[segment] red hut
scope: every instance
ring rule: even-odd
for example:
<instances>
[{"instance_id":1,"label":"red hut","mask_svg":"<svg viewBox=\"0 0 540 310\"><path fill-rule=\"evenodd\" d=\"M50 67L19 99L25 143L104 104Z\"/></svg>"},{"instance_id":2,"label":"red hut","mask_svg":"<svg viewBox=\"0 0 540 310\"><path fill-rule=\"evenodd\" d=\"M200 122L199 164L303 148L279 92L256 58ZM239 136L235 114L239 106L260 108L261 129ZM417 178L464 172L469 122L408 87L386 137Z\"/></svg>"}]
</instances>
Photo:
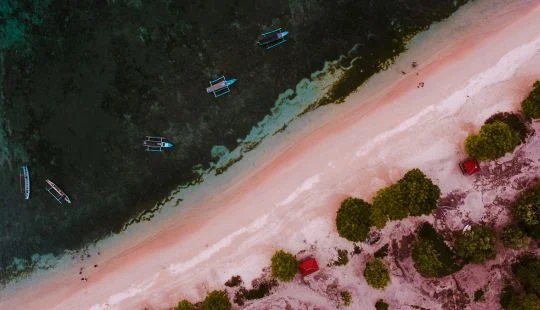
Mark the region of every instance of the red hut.
<instances>
[{"instance_id":1,"label":"red hut","mask_svg":"<svg viewBox=\"0 0 540 310\"><path fill-rule=\"evenodd\" d=\"M302 275L302 276L306 276L319 270L319 267L316 260L313 258L309 258L309 259L302 261L299 265L299 269Z\"/></svg>"},{"instance_id":2,"label":"red hut","mask_svg":"<svg viewBox=\"0 0 540 310\"><path fill-rule=\"evenodd\" d=\"M474 159L466 159L466 160L460 163L459 165L463 173L464 174L468 175L472 175L480 171L480 169L478 161Z\"/></svg>"}]
</instances>

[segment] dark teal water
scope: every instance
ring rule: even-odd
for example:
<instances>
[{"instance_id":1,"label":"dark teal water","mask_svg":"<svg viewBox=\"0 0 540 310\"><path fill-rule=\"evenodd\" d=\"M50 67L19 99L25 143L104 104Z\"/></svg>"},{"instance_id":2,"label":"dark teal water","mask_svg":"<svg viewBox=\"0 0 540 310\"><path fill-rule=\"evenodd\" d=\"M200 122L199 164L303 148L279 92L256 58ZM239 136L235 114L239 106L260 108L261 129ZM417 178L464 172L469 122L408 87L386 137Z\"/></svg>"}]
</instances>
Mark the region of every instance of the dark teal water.
<instances>
[{"instance_id":1,"label":"dark teal water","mask_svg":"<svg viewBox=\"0 0 540 310\"><path fill-rule=\"evenodd\" d=\"M119 231L134 215L151 208L177 186L195 179L192 167L200 163L206 168L212 160L211 147L222 144L231 150L269 112L280 93L321 68L325 60L334 60L357 44L356 56L363 56L365 72L389 55L405 34L417 31L447 16L467 0L389 0L381 1L353 0L331 1L239 0L235 1L85 0L1 0L0 5L0 44L2 59L0 122L0 190L0 277L6 279L14 274L13 259L20 258L29 262L33 254L56 253L81 247L86 243ZM268 52L254 44L258 34L279 26L291 32L287 43ZM229 95L216 100L205 92L208 81L220 74L239 79ZM145 135L164 135L175 144L174 151L154 154L142 151L141 142ZM59 205L44 189L45 178L53 179L71 198L73 205ZM25 202L19 191L19 168L23 163L29 166L33 185L31 199ZM350 91L364 79L353 74L341 92Z\"/></svg>"}]
</instances>

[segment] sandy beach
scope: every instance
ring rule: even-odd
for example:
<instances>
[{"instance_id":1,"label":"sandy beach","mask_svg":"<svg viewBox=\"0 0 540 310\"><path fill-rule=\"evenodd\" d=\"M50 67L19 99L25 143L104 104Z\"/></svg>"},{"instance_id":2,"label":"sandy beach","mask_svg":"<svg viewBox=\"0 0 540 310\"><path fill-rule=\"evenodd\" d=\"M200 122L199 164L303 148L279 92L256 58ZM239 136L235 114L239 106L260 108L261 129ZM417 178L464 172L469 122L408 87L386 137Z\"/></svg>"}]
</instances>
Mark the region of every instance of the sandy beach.
<instances>
[{"instance_id":1,"label":"sandy beach","mask_svg":"<svg viewBox=\"0 0 540 310\"><path fill-rule=\"evenodd\" d=\"M247 283L261 275L274 251L281 248L293 253L308 250L301 255L314 255L324 267L334 256L336 248L353 248L351 244L337 235L334 225L335 213L341 200L351 195L369 200L378 189L399 179L410 168L420 168L440 187L444 195L457 190L468 192L460 214L448 229L462 229L464 220L479 221L493 219L482 208L498 196L512 197L516 191L503 192L479 186L483 177L464 177L456 164L464 158L463 141L467 135L477 130L489 116L498 111L516 111L536 80L540 79L540 1L489 1L485 0L466 5L450 18L413 39L409 47L388 70L373 77L341 105L324 107L291 124L285 131L268 139L224 174L212 179L184 199L181 210L168 207L153 221L128 230L125 235L103 242L99 256L94 255L83 263L67 262L64 269L47 272L0 292L0 309L167 309L184 297L195 302L202 299L209 290L222 289L225 281L237 273ZM360 266L366 259L360 257L342 270L327 271L345 287L350 287L356 300L368 300L369 307L382 295L397 309L414 301L416 305L434 309L442 307L433 299L426 298L419 287L426 284L417 278L418 288L401 278L396 280L384 291L373 291L362 278L359 284ZM294 307L293 301L326 309L336 308L312 282L307 288L295 283L280 286L277 295ZM520 173L527 176L538 175L540 141L537 135L521 150L533 163ZM390 223L383 231L383 243L413 230L419 220L434 220L432 216L401 223ZM281 302L275 297L247 306L254 309L261 309ZM484 171L490 171L495 164L483 164ZM373 253L373 248L364 246L364 253ZM500 162L513 159L511 153ZM505 224L503 216L496 226ZM354 309L364 309L358 302ZM459 273L473 272L466 268ZM78 273L84 266L84 276Z\"/></svg>"}]
</instances>

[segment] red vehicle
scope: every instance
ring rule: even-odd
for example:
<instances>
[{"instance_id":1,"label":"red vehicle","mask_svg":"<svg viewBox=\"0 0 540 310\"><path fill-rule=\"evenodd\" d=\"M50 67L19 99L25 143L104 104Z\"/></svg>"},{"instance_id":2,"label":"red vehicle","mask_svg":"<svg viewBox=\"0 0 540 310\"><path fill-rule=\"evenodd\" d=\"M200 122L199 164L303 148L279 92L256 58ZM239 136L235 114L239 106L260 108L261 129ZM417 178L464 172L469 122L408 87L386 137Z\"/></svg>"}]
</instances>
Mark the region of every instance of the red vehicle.
<instances>
[{"instance_id":1,"label":"red vehicle","mask_svg":"<svg viewBox=\"0 0 540 310\"><path fill-rule=\"evenodd\" d=\"M472 175L480 171L480 167L478 161L474 159L469 158L459 163L460 168L464 175Z\"/></svg>"}]
</instances>

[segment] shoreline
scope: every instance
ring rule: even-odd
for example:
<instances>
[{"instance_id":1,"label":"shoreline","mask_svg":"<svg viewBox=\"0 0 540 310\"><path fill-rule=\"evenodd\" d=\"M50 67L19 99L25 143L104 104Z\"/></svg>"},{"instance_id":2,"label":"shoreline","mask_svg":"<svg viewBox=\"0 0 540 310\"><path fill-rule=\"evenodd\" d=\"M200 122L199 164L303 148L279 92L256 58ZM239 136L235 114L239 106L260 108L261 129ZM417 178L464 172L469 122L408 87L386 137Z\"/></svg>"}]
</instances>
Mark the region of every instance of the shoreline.
<instances>
[{"instance_id":1,"label":"shoreline","mask_svg":"<svg viewBox=\"0 0 540 310\"><path fill-rule=\"evenodd\" d=\"M95 310L104 307L105 300L141 303L143 299L130 295L139 290L135 287L131 293L120 293L116 296L106 292L99 292L98 286L113 288L126 287L126 283L138 283L139 287L150 289L149 281L131 280L121 271L130 268L138 270L137 266L145 266L152 270L144 270L146 275L155 274L150 279L161 282L161 289L155 293L167 297L163 298L154 297L153 304L163 305L178 297L180 293L193 298L201 293L196 282L208 283L210 287L215 287L215 283L224 283L215 279L230 277L229 273L233 273L234 258L241 256L242 249L230 249L235 244L249 243L251 237L245 234L264 230L264 226L271 223L277 225L272 231L274 238L285 231L291 232L291 228L282 227L287 223L301 224L301 218L307 217L312 219L327 218L337 207L336 202L350 194L368 198L380 184L398 178L400 172L398 166L374 168L368 175L376 176L380 181L365 186L359 189L352 185L350 180L345 180L335 184L337 171L345 171L343 165L357 161L361 158L377 158L377 153L375 142L372 150L362 150L362 146L370 134L379 132L375 139L387 139L396 137L383 135L389 131L384 130L384 126L375 122L388 119L383 116L394 116L393 122L399 124L408 121L426 108L426 102L417 103L409 109L396 110L391 103L397 101L412 102L418 95L416 85L421 78L427 85L421 90L430 98L437 98L436 89L430 82L440 79L444 72L450 70L462 60L471 54L482 53L482 48L490 50L488 43L497 39L518 40L519 36L504 38L511 28L519 24L523 27L524 20L531 18L530 13L515 20L503 20L508 23L484 37L480 42L472 42L478 38L478 33L485 35L480 29L476 29L476 38L473 30L469 37L448 46L447 55L440 59L443 50L426 62L421 62L417 70L419 76L414 75L402 76L385 88L356 93L349 97L346 102L370 101L359 106L343 105L339 109L334 106L320 108L303 119L294 123L281 134L281 139L289 138L279 148L262 155L263 150L258 148L252 152L251 158L262 156L254 161L265 163L263 167L242 173L247 163L238 162L238 167L231 167L222 180L231 180L232 176L245 174L229 188L225 190L226 182L222 182L221 186L213 189L222 192L215 198L209 198L198 203L205 205L203 209L193 207L182 212L184 216L180 221L185 223L191 220L190 224L172 223L176 218L162 219L166 215L159 214L159 227L151 236L141 237L151 229L151 223L135 234L132 229L130 241L125 243L120 255L103 262L103 267L89 277L89 281L76 288L65 286L77 286L63 283L72 276L66 274L64 279L50 280L55 285L37 289L36 296L29 292L24 296L34 296L35 306L47 306L65 308L84 304L88 306L96 305ZM250 241L259 250L246 266L235 267L242 271L241 275L257 272L269 263L264 261L269 259L268 253L279 244L285 247L288 242L284 240L275 244L278 239L272 240L271 236ZM203 268L196 260L190 260L191 253L201 253L199 259L207 259L220 251L228 250L228 255L223 255L217 260L230 263L219 267L227 271L225 275L216 270L209 272L194 279L181 273L194 267ZM394 68L409 62L406 57L413 57L414 51L406 51L390 69L364 84L363 89L367 88L378 80L390 77L396 73ZM318 154L316 159L311 159L310 163L321 165L326 164L330 170L313 175L310 171L301 170L302 162L308 162L308 155ZM360 147L353 152L349 151L337 157L342 160L338 163L333 160L333 166L324 160L325 154L330 158L336 158L334 149L347 149L343 144L351 144ZM213 251L205 252L205 245L201 245L199 239L194 236L205 229L205 237L214 247ZM474 76L475 72L484 72L478 68L486 68L485 64L472 63L465 67L470 71L462 74ZM320 207L307 206L293 211L285 207L294 202L298 203L299 197L305 205L311 202ZM267 207L262 211L249 206L257 202L256 197L269 198L264 203ZM15 306L9 302L16 302L17 297L7 298L6 303L0 302L1 309ZM47 290L54 290L61 295L73 295L79 298L71 296L72 300L54 300L63 297L52 294ZM320 189L315 203L312 197L305 197L309 190ZM295 178L286 179L287 173L295 168L305 175L295 174ZM280 144L278 137L269 142L263 142L263 146L271 149L272 143ZM272 188L272 196L265 195L264 185ZM138 244L133 240L138 233L145 243ZM463 78L456 77L454 89L463 83ZM276 218L283 217L284 223L272 222L270 215ZM301 129L301 125L309 124L308 119L315 119L319 121ZM212 218L201 214L205 211L216 212ZM192 288L181 286L182 280L189 282ZM503 52L499 50L491 59L498 59ZM330 143L331 139L339 135L341 140ZM359 134L357 128L371 129ZM131 260L127 263L122 260L129 254ZM370 120L366 118L375 114L380 117ZM183 248L191 249L182 253L175 253ZM473 118L472 123L478 125L481 121ZM241 221L235 218L239 213L243 214ZM279 182L277 187L272 185L271 180ZM157 250L161 251L158 258L153 252ZM267 216L262 219L257 219L261 213ZM391 128L396 127L389 122L386 127ZM539 6L532 10L538 14ZM367 168L356 167L359 172ZM356 123L361 123L358 128L353 127ZM489 21L488 25L493 26L494 21ZM327 145L335 148L328 151ZM519 10L511 12L517 16ZM211 204L223 206L219 209ZM183 261L184 265L173 262ZM204 194L204 190L200 190L199 195ZM32 307L32 303L28 303L27 308ZM339 116L339 123L334 122ZM179 287L186 288L180 292ZM196 196L190 200L198 200ZM177 245L176 249L169 245ZM223 235L229 236L222 240ZM397 112L402 113L395 117ZM440 102L435 100L432 104Z\"/></svg>"}]
</instances>

